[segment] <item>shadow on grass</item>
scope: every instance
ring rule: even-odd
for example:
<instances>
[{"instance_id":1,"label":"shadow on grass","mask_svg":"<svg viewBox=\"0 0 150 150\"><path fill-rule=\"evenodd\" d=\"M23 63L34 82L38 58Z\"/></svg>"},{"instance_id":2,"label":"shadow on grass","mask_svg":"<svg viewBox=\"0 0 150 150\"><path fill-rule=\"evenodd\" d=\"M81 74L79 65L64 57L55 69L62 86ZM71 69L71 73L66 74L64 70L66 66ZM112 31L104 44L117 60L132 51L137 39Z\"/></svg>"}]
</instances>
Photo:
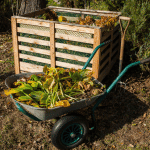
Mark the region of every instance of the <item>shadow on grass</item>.
<instances>
[{"instance_id":1,"label":"shadow on grass","mask_svg":"<svg viewBox=\"0 0 150 150\"><path fill-rule=\"evenodd\" d=\"M122 129L125 124L130 124L133 122L132 121L141 116L148 110L149 106L147 105L139 99L133 94L126 90L122 88L117 88L115 91L115 89L103 100L102 105L97 108L95 112L96 122L96 129L89 134L90 139L90 143L89 141L85 141L85 144L89 147L87 148L92 148L92 143L95 141L102 140L102 142L106 135L113 133L114 133L119 130ZM104 144L107 146L107 145L105 142Z\"/></svg>"}]
</instances>

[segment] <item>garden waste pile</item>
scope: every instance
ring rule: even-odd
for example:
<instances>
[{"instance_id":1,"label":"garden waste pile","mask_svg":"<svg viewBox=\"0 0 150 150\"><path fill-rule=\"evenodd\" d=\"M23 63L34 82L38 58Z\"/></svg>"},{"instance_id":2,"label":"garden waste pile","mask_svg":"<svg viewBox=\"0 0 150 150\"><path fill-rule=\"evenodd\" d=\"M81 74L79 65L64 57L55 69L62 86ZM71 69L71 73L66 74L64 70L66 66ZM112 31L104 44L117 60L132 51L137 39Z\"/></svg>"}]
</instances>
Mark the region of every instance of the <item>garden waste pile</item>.
<instances>
[{"instance_id":1,"label":"garden waste pile","mask_svg":"<svg viewBox=\"0 0 150 150\"><path fill-rule=\"evenodd\" d=\"M104 91L104 87L100 84L95 83L92 78L92 72L89 70L85 69L83 70L79 69L77 70L73 69L53 68L49 68L46 66L44 66L43 71L46 74L32 74L30 77L26 78L24 77L19 79L15 82L14 83L13 88L4 91L6 95L13 94L15 100L31 106L43 108L53 108L59 106L68 107L73 102L75 102L85 98L90 98L99 94L103 92Z\"/></svg>"},{"instance_id":2,"label":"garden waste pile","mask_svg":"<svg viewBox=\"0 0 150 150\"><path fill-rule=\"evenodd\" d=\"M117 17L116 19L115 15L113 16L101 16L100 19L94 19L93 16L90 16L86 15L84 19L84 17L77 17L76 21L72 21L69 19L67 19L67 16L58 16L56 12L51 10L45 10L47 11L43 14L44 15L37 17L45 20L56 21L62 22L73 23L83 25L94 26L103 27L107 26L109 28L115 27L114 26L117 21Z\"/></svg>"}]
</instances>

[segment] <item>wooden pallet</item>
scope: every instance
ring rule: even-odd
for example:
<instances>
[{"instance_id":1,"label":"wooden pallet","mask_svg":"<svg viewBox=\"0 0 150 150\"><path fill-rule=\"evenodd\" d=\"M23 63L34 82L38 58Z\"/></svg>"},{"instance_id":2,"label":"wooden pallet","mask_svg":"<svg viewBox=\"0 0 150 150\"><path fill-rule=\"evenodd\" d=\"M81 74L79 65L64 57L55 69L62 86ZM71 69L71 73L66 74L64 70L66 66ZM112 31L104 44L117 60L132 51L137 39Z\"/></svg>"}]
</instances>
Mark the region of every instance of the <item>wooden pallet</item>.
<instances>
[{"instance_id":1,"label":"wooden pallet","mask_svg":"<svg viewBox=\"0 0 150 150\"><path fill-rule=\"evenodd\" d=\"M11 20L12 26L13 47L14 53L15 73L17 74L21 72L43 72L43 66L31 63L23 62L22 59L29 60L34 62L38 62L51 65L51 67L56 67L73 68L78 69L78 68L82 69L83 65L72 64L66 62L58 61L57 58L61 58L66 59L77 61L85 63L88 59L88 57L74 55L67 53L58 52L56 49L63 49L75 52L79 52L84 53L91 54L95 48L97 46L104 41L111 39L112 41L111 43L106 45L99 49L94 57L90 63L93 67L86 67L94 72L93 76L101 82L109 72L116 61L118 57L120 44L120 35L119 28L120 28L119 24L110 31L106 31L106 28L102 28L94 26L88 26L61 22L30 18L44 13L46 9L52 9L58 11L76 13L95 15L105 16L116 15L118 18L121 13L120 12L100 11L89 10L79 9L74 9L59 7L48 7L48 8L28 14L21 16L12 16ZM57 42L56 39L60 39L78 42L81 42L87 44L91 44L93 48L89 48L82 46ZM31 37L24 37L20 35L23 34L28 34L38 36L47 37L51 40L44 40L38 39ZM26 46L21 43L26 43L50 47L50 50L38 48L30 46ZM50 56L50 59L27 54L22 54L21 51L31 52L37 54L41 55Z\"/></svg>"}]
</instances>

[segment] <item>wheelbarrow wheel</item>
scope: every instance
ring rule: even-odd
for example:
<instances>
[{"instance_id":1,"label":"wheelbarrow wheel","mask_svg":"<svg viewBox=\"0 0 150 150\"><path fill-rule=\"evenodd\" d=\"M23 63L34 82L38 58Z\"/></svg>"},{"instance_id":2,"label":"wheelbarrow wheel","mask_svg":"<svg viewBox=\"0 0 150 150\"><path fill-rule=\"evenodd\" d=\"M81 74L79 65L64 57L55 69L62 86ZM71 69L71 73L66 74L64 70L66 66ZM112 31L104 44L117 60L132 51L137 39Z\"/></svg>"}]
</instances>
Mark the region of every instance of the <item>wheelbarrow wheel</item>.
<instances>
[{"instance_id":1,"label":"wheelbarrow wheel","mask_svg":"<svg viewBox=\"0 0 150 150\"><path fill-rule=\"evenodd\" d=\"M84 140L87 134L89 129L87 120L81 116L78 116L72 115L70 116L66 116L60 119L55 123L51 133L51 137L53 145L59 149L68 149L73 148L81 144Z\"/></svg>"}]
</instances>

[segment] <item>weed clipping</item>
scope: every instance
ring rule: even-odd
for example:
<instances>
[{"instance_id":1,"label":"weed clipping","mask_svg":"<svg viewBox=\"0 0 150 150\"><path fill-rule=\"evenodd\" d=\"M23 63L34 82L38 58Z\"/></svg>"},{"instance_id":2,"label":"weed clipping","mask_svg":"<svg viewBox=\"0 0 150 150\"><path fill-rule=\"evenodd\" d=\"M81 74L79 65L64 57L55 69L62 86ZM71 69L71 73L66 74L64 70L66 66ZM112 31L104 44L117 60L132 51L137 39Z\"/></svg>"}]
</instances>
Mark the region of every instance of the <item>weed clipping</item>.
<instances>
[{"instance_id":1,"label":"weed clipping","mask_svg":"<svg viewBox=\"0 0 150 150\"><path fill-rule=\"evenodd\" d=\"M69 103L79 101L81 98L86 97L90 98L89 97L97 95L103 92L104 86L103 88L101 84L96 84L92 79L92 73L90 70L86 69L83 70L79 69L78 70L72 69L54 68L48 68L46 65L43 69L44 74L34 74L27 78L24 77L14 82L14 88L8 89L10 90L5 90L5 95L13 94L16 100L25 104L30 105L36 107L47 108L51 108L59 106L67 107L71 105Z\"/></svg>"}]
</instances>

